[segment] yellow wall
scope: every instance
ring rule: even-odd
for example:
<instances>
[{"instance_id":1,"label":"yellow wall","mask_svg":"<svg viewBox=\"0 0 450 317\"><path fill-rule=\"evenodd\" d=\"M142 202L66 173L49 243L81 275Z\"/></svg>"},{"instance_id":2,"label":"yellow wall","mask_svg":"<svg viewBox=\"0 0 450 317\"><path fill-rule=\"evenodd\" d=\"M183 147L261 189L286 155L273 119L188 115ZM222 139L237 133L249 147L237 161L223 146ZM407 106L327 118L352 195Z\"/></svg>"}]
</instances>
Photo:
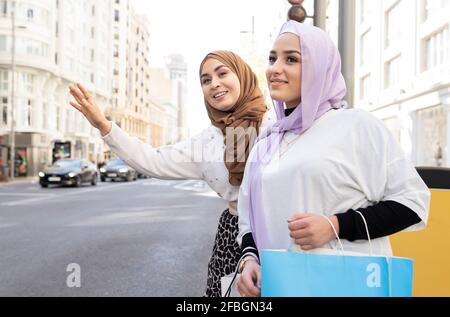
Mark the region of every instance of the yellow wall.
<instances>
[{"instance_id":1,"label":"yellow wall","mask_svg":"<svg viewBox=\"0 0 450 317\"><path fill-rule=\"evenodd\" d=\"M414 283L413 296L427 297L432 296L450 296L450 190L431 190L431 202L429 219L427 229L417 232L402 232L391 237L391 241L395 257L396 256L406 257L414 259Z\"/></svg>"}]
</instances>

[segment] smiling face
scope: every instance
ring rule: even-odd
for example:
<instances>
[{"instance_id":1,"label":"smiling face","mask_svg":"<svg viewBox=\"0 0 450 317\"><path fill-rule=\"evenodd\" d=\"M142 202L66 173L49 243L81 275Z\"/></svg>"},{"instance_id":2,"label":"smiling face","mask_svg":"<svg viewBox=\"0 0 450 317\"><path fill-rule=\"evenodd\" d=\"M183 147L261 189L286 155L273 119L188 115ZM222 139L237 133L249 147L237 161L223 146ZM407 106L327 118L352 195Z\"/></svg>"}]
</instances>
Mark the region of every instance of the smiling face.
<instances>
[{"instance_id":1,"label":"smiling face","mask_svg":"<svg viewBox=\"0 0 450 317\"><path fill-rule=\"evenodd\" d=\"M277 38L269 57L269 65L266 71L266 75L272 99L286 103L287 108L293 108L298 106L301 101L301 77L302 69L300 43L298 36L291 33L284 33Z\"/></svg>"},{"instance_id":2,"label":"smiling face","mask_svg":"<svg viewBox=\"0 0 450 317\"><path fill-rule=\"evenodd\" d=\"M228 111L234 107L238 100L240 95L240 81L236 74L221 62L210 57L204 64L201 73L201 84L204 96L209 105L214 108L221 111Z\"/></svg>"}]
</instances>

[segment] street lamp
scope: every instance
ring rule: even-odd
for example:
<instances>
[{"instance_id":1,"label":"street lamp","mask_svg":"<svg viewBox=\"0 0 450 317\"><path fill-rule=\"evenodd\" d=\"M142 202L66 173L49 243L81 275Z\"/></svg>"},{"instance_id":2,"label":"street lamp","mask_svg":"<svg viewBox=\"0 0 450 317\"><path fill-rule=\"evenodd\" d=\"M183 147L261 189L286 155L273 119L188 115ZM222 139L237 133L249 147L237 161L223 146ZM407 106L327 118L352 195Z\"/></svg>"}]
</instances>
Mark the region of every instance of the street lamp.
<instances>
[{"instance_id":1,"label":"street lamp","mask_svg":"<svg viewBox=\"0 0 450 317\"><path fill-rule=\"evenodd\" d=\"M13 181L15 176L15 110L15 104L14 106L15 98L15 52L16 46L15 48L16 43L15 32L16 27L15 22L15 17L16 1L11 1L11 22L12 34L11 57L11 62L12 60L11 67L11 119L10 142L11 157L10 166L10 180ZM19 28L23 29L27 28L24 26L19 26Z\"/></svg>"}]
</instances>

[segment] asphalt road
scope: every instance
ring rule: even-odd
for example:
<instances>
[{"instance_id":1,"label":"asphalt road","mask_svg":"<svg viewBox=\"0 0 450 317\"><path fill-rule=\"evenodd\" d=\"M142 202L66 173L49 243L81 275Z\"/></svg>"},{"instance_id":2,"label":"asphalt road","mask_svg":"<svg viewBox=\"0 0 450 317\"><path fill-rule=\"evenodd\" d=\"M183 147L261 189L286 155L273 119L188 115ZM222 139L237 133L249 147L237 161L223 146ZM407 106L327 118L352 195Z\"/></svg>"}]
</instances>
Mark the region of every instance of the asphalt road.
<instances>
[{"instance_id":1,"label":"asphalt road","mask_svg":"<svg viewBox=\"0 0 450 317\"><path fill-rule=\"evenodd\" d=\"M202 296L205 288L208 261L211 252L218 218L227 205L202 183L193 181L179 182L148 179L135 182L100 183L96 186L85 185L80 188L56 188L42 189L37 183L29 182L0 186L0 296L195 296Z\"/></svg>"}]
</instances>

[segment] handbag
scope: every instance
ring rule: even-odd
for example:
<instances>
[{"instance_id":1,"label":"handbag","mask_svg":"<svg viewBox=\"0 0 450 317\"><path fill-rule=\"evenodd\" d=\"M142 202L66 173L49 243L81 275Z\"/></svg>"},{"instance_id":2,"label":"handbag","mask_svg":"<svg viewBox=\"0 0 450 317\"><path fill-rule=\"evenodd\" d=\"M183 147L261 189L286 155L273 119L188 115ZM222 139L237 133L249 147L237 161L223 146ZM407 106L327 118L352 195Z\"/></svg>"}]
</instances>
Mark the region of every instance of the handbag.
<instances>
[{"instance_id":1,"label":"handbag","mask_svg":"<svg viewBox=\"0 0 450 317\"><path fill-rule=\"evenodd\" d=\"M340 247L340 251L334 250L319 250L319 254L300 252L293 250L263 250L261 256L262 275L261 296L266 297L308 297L312 296L323 297L412 297L413 265L413 259L383 256L376 256L372 254L372 246L367 224L362 214L360 214L363 218L369 242L370 254L364 254L345 251L334 227L330 220L326 217L333 229Z\"/></svg>"}]
</instances>

